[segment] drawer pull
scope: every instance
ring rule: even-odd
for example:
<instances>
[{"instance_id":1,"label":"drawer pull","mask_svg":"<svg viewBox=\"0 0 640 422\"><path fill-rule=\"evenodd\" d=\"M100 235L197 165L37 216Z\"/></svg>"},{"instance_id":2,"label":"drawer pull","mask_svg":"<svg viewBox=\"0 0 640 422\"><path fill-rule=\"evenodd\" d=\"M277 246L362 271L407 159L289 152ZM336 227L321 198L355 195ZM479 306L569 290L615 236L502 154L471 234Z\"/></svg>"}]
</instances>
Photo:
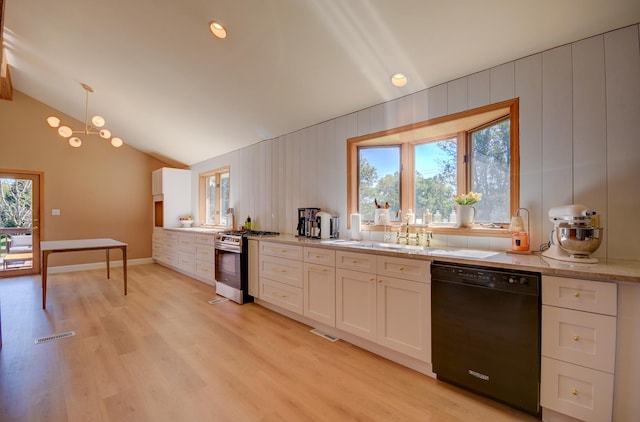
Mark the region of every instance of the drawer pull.
<instances>
[{"instance_id":1,"label":"drawer pull","mask_svg":"<svg viewBox=\"0 0 640 422\"><path fill-rule=\"evenodd\" d=\"M276 268L274 270L275 272L279 272L283 273L288 272L284 269L280 269Z\"/></svg>"},{"instance_id":2,"label":"drawer pull","mask_svg":"<svg viewBox=\"0 0 640 422\"><path fill-rule=\"evenodd\" d=\"M573 337L574 342L575 341L579 341L580 339L580 337L576 335L576 336Z\"/></svg>"},{"instance_id":3,"label":"drawer pull","mask_svg":"<svg viewBox=\"0 0 640 422\"><path fill-rule=\"evenodd\" d=\"M310 267L308 268L313 271L318 271L325 272L327 271L326 268Z\"/></svg>"},{"instance_id":4,"label":"drawer pull","mask_svg":"<svg viewBox=\"0 0 640 422\"><path fill-rule=\"evenodd\" d=\"M375 282L375 277L374 279L373 277L369 279L369 281L374 282Z\"/></svg>"},{"instance_id":5,"label":"drawer pull","mask_svg":"<svg viewBox=\"0 0 640 422\"><path fill-rule=\"evenodd\" d=\"M574 389L571 390L571 394L575 396L579 395L578 394L578 390L574 388Z\"/></svg>"},{"instance_id":6,"label":"drawer pull","mask_svg":"<svg viewBox=\"0 0 640 422\"><path fill-rule=\"evenodd\" d=\"M359 262L356 260L352 260L352 264L355 264Z\"/></svg>"},{"instance_id":7,"label":"drawer pull","mask_svg":"<svg viewBox=\"0 0 640 422\"><path fill-rule=\"evenodd\" d=\"M581 296L580 292L579 291L575 291L573 295L577 298Z\"/></svg>"},{"instance_id":8,"label":"drawer pull","mask_svg":"<svg viewBox=\"0 0 640 422\"><path fill-rule=\"evenodd\" d=\"M401 266L400 268L399 266L399 271L404 271L405 268Z\"/></svg>"},{"instance_id":9,"label":"drawer pull","mask_svg":"<svg viewBox=\"0 0 640 422\"><path fill-rule=\"evenodd\" d=\"M274 251L282 253L287 253L287 250L281 249L277 249Z\"/></svg>"}]
</instances>

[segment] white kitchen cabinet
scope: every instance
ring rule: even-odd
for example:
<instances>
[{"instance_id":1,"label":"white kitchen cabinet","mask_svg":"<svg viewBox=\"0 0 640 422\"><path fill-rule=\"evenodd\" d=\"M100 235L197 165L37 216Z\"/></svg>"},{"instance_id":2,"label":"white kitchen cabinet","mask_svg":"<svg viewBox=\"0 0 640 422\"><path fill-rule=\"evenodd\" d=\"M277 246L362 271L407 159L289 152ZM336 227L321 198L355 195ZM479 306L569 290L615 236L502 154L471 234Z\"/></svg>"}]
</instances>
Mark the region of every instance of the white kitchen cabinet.
<instances>
[{"instance_id":1,"label":"white kitchen cabinet","mask_svg":"<svg viewBox=\"0 0 640 422\"><path fill-rule=\"evenodd\" d=\"M377 280L377 343L425 362L431 362L430 291L430 284L378 275Z\"/></svg>"},{"instance_id":2,"label":"white kitchen cabinet","mask_svg":"<svg viewBox=\"0 0 640 422\"><path fill-rule=\"evenodd\" d=\"M195 270L196 274L200 280L212 285L215 285L215 252L214 245L215 237L210 234L195 234L194 249L195 247Z\"/></svg>"},{"instance_id":3,"label":"white kitchen cabinet","mask_svg":"<svg viewBox=\"0 0 640 422\"><path fill-rule=\"evenodd\" d=\"M152 172L152 193L154 205L154 222L156 227L175 228L180 227L178 217L191 214L191 174L190 170L170 168L161 168Z\"/></svg>"},{"instance_id":4,"label":"white kitchen cabinet","mask_svg":"<svg viewBox=\"0 0 640 422\"><path fill-rule=\"evenodd\" d=\"M393 257L337 252L336 257L337 265L343 267L336 270L336 327L422 361L431 362L430 321L430 262L424 261ZM377 273L357 271L353 268L375 269Z\"/></svg>"},{"instance_id":5,"label":"white kitchen cabinet","mask_svg":"<svg viewBox=\"0 0 640 422\"><path fill-rule=\"evenodd\" d=\"M304 262L303 273L304 315L307 317L335 328L335 251L321 248L304 247L303 252Z\"/></svg>"},{"instance_id":6,"label":"white kitchen cabinet","mask_svg":"<svg viewBox=\"0 0 640 422\"><path fill-rule=\"evenodd\" d=\"M260 251L259 258L259 281L260 285L259 298L263 300L298 314L303 314L303 276L302 247L300 246L260 241L259 246Z\"/></svg>"},{"instance_id":7,"label":"white kitchen cabinet","mask_svg":"<svg viewBox=\"0 0 640 422\"><path fill-rule=\"evenodd\" d=\"M254 239L248 239L248 284L249 294L255 298L260 298L259 271L259 241Z\"/></svg>"},{"instance_id":8,"label":"white kitchen cabinet","mask_svg":"<svg viewBox=\"0 0 640 422\"><path fill-rule=\"evenodd\" d=\"M336 316L335 291L336 287L335 278L335 267L331 267L312 263L304 263L304 268L303 272L304 280L304 286L303 291L304 296L303 313L307 317L335 328L336 320Z\"/></svg>"},{"instance_id":9,"label":"white kitchen cabinet","mask_svg":"<svg viewBox=\"0 0 640 422\"><path fill-rule=\"evenodd\" d=\"M336 327L342 330L369 340L375 342L377 337L377 319L376 312L377 308L376 289L376 274L338 268L336 270ZM339 251L337 255L341 254Z\"/></svg>"},{"instance_id":10,"label":"white kitchen cabinet","mask_svg":"<svg viewBox=\"0 0 640 422\"><path fill-rule=\"evenodd\" d=\"M612 421L613 401L614 373L616 351L617 301L617 285L613 283L549 276L542 276L542 339L541 378L541 407L585 421Z\"/></svg>"},{"instance_id":11,"label":"white kitchen cabinet","mask_svg":"<svg viewBox=\"0 0 640 422\"><path fill-rule=\"evenodd\" d=\"M153 233L153 242L152 247L153 259L158 263L164 265L191 277L208 284L215 285L214 234L206 234L182 232L178 230L171 230L155 227Z\"/></svg>"}]
</instances>

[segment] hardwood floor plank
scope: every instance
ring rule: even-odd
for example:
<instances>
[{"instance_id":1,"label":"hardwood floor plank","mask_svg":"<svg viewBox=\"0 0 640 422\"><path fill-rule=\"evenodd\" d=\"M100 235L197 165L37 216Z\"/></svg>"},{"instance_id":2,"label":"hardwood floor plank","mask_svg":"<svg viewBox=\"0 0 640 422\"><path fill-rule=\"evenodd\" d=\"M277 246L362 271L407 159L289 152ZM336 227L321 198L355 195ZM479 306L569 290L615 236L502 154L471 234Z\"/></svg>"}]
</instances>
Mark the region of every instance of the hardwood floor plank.
<instances>
[{"instance_id":1,"label":"hardwood floor plank","mask_svg":"<svg viewBox=\"0 0 640 422\"><path fill-rule=\"evenodd\" d=\"M215 296L214 288L158 265L153 264L129 267L129 295L123 296L121 275L115 270L110 281L99 270L54 274L49 277L47 311L41 310L40 277L19 277L0 280L0 297L2 301L3 347L0 351L0 421L19 421L293 421L488 421L494 422L535 421L533 417L428 377L342 341L330 342L309 332L310 328L255 304L238 305L230 301L208 304ZM72 330L76 332L75 336L35 346L34 338Z\"/></svg>"}]
</instances>

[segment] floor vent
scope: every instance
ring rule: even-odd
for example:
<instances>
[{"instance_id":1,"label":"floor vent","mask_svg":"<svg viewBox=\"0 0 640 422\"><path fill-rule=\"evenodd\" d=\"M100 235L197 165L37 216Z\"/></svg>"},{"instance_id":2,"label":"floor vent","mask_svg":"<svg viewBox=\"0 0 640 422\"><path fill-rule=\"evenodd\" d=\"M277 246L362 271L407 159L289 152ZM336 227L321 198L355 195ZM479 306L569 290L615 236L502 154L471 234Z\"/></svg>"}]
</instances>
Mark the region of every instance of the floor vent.
<instances>
[{"instance_id":1,"label":"floor vent","mask_svg":"<svg viewBox=\"0 0 640 422\"><path fill-rule=\"evenodd\" d=\"M312 329L311 332L312 333L317 335L323 338L332 342L335 342L339 340L339 338L338 338L322 332L316 329Z\"/></svg>"},{"instance_id":2,"label":"floor vent","mask_svg":"<svg viewBox=\"0 0 640 422\"><path fill-rule=\"evenodd\" d=\"M230 299L226 298L217 298L219 299L214 299L207 302L210 304L216 304L228 301Z\"/></svg>"},{"instance_id":3,"label":"floor vent","mask_svg":"<svg viewBox=\"0 0 640 422\"><path fill-rule=\"evenodd\" d=\"M57 334L49 336L41 337L35 339L35 344L40 344L58 340L69 337L74 336L76 335L75 331L69 331L71 332L60 333L62 334Z\"/></svg>"}]
</instances>

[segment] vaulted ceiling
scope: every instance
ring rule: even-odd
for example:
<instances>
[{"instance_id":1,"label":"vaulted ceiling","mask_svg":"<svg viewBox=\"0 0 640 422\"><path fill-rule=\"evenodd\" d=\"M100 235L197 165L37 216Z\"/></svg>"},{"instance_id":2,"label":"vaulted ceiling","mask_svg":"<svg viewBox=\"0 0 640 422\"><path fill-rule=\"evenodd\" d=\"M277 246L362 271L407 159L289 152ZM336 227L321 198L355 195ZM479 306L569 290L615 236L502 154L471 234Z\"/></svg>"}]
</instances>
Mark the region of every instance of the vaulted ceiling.
<instances>
[{"instance_id":1,"label":"vaulted ceiling","mask_svg":"<svg viewBox=\"0 0 640 422\"><path fill-rule=\"evenodd\" d=\"M549 48L640 22L639 0L544 0L530 1L496 0L179 0L0 0L4 5L4 44L13 88L84 122L85 92L80 83L88 84L96 91L89 98L89 112L104 115L109 129L130 145L145 152L189 165L265 139L269 139ZM213 19L226 26L229 36L223 40L215 39L207 27ZM409 82L403 89L390 85L390 76L397 71L407 75ZM46 124L43 118L34 118L33 125Z\"/></svg>"}]
</instances>

